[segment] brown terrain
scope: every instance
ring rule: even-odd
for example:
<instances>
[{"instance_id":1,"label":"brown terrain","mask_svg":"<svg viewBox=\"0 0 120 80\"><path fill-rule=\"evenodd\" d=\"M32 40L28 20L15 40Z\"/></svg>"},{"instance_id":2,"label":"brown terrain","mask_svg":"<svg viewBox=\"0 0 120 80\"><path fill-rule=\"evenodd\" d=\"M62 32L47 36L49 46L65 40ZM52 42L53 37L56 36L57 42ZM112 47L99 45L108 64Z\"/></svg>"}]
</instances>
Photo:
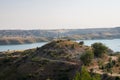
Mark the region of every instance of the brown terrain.
<instances>
[{"instance_id":1,"label":"brown terrain","mask_svg":"<svg viewBox=\"0 0 120 80\"><path fill-rule=\"evenodd\" d=\"M0 79L3 80L50 80L73 80L74 77L77 71L80 71L83 64L81 60L80 61L80 56L85 53L86 50L91 49L93 49L89 46L87 46L79 44L79 43L68 40L55 40L39 48L31 49L23 51L15 51L1 52L0 59ZM102 77L103 75L102 80L116 80L118 76L119 77L120 77L119 73L120 71L120 64L118 61L118 55L113 56L107 55L105 57L101 58L94 58L92 62L89 66L86 66L89 72L91 68L92 69L94 70L93 73L96 73L101 75ZM101 66L106 66L111 61L115 61L115 63L110 70L112 70L112 73L105 69L102 69ZM118 80L120 79L120 78L118 78Z\"/></svg>"}]
</instances>

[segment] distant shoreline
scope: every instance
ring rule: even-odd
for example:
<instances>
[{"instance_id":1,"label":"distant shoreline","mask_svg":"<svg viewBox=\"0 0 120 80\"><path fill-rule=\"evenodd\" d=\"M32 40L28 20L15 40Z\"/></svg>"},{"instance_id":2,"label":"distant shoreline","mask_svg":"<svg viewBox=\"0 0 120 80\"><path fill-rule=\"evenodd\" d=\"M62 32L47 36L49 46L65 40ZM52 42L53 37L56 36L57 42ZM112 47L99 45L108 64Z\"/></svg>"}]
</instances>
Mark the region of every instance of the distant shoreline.
<instances>
[{"instance_id":1,"label":"distant shoreline","mask_svg":"<svg viewBox=\"0 0 120 80\"><path fill-rule=\"evenodd\" d=\"M2 45L22 45L23 44L24 45L24 44L34 44L34 43L49 42L49 41L52 41L52 40L41 40L40 38L39 41L36 40L36 38L34 38L34 41L32 41L31 39L28 38L28 39L15 39L14 37L13 39L0 39L0 46L2 46ZM101 39L69 39L74 41L84 41L84 40L113 40L113 39L120 39L120 38L112 38L112 39L111 38L106 38L106 39L102 38ZM62 39L62 38L61 39ZM54 39L53 40L54 40ZM67 39L66 40L67 40Z\"/></svg>"},{"instance_id":2,"label":"distant shoreline","mask_svg":"<svg viewBox=\"0 0 120 80\"><path fill-rule=\"evenodd\" d=\"M105 39L114 39L118 38L119 40L120 36L120 27L117 27L113 28L97 28L81 29L63 29L47 30L0 30L0 45L9 45L24 44L32 43L43 42L51 41L55 39L61 39L76 40L90 40Z\"/></svg>"}]
</instances>

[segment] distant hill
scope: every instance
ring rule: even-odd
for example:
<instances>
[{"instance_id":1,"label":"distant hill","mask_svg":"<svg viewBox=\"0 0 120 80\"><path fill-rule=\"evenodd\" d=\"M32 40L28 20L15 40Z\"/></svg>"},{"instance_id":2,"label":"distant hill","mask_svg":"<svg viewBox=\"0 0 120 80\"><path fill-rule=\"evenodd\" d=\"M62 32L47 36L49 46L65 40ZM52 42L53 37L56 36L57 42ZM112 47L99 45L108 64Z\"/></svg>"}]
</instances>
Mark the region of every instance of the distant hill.
<instances>
[{"instance_id":1,"label":"distant hill","mask_svg":"<svg viewBox=\"0 0 120 80\"><path fill-rule=\"evenodd\" d=\"M31 43L45 41L50 41L57 38L68 39L74 40L85 39L109 39L120 38L120 27L115 27L117 28L99 28L83 29L64 29L48 30L0 30L0 45L9 44L16 44L27 43ZM30 39L34 39L34 41L33 41Z\"/></svg>"}]
</instances>

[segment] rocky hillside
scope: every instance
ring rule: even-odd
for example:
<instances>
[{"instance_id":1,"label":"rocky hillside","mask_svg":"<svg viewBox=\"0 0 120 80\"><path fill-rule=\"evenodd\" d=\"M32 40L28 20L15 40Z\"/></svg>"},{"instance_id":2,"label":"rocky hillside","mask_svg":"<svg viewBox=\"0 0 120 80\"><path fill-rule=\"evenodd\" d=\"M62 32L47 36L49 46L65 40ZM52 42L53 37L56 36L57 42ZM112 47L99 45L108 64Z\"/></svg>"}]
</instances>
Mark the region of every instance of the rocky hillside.
<instances>
[{"instance_id":1,"label":"rocky hillside","mask_svg":"<svg viewBox=\"0 0 120 80\"><path fill-rule=\"evenodd\" d=\"M84 62L80 57L86 54L90 54L86 51L91 50L91 51L93 50L90 46L86 46L82 44L68 40L55 40L41 47L36 48L23 51L15 51L1 52L0 55L0 80L73 80L77 72L80 72L83 66ZM110 55L106 55L106 57L99 58L95 58L93 57L91 64L89 60L88 64L89 62L90 64L86 66L87 71L85 74L83 70L83 73L84 75L81 77L86 78L90 77L95 80L97 80L99 77L99 80L119 80L119 71L120 65L119 67L120 61L116 61L118 60L119 53L118 55L110 57ZM92 58L90 56L86 56L84 60L88 60ZM113 71L112 75L109 73L109 69ZM92 68L93 73L89 72ZM100 76L102 77L97 76L96 74L102 75ZM110 67L111 63L113 65ZM106 70L106 74L104 74L105 72ZM78 80L80 79L76 79L74 80ZM117 72L116 71L115 69L117 69ZM116 74L116 72L117 73L117 77ZM115 57L115 62L114 60ZM78 78L80 77L75 77ZM114 62L114 66L113 64ZM91 55L91 52L90 53Z\"/></svg>"},{"instance_id":2,"label":"rocky hillside","mask_svg":"<svg viewBox=\"0 0 120 80\"><path fill-rule=\"evenodd\" d=\"M45 45L40 48L28 50L24 51L7 53L7 52L3 55L1 56L0 61L0 79L7 80L41 80L45 80L49 79L54 80L72 80L77 70L79 70L81 66L81 62L78 59L77 55L80 55L84 53L86 47L82 46L75 42L64 40L59 40L57 41L53 41Z\"/></svg>"},{"instance_id":3,"label":"rocky hillside","mask_svg":"<svg viewBox=\"0 0 120 80\"><path fill-rule=\"evenodd\" d=\"M71 41L67 40L55 40L57 41L53 41L43 46L42 47L37 49L37 54L41 56L46 58L61 59L79 59L79 56L85 52L85 50L89 47L83 46L81 45L76 42Z\"/></svg>"}]
</instances>

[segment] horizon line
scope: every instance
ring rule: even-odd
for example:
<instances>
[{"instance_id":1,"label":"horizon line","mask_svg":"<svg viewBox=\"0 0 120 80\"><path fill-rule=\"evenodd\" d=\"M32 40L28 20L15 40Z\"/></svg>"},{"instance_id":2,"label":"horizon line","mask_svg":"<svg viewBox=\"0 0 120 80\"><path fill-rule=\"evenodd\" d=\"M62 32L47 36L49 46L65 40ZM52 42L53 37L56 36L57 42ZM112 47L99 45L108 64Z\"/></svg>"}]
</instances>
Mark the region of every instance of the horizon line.
<instances>
[{"instance_id":1,"label":"horizon line","mask_svg":"<svg viewBox=\"0 0 120 80\"><path fill-rule=\"evenodd\" d=\"M73 29L71 30L80 29L102 29L106 28L104 29L113 28L120 28L120 26L115 26L117 27L94 27L82 28L52 28L48 29L50 28L46 29L38 29L40 28L36 29L32 28L34 29L16 29L18 28L14 29L0 29L1 30L69 30Z\"/></svg>"}]
</instances>

